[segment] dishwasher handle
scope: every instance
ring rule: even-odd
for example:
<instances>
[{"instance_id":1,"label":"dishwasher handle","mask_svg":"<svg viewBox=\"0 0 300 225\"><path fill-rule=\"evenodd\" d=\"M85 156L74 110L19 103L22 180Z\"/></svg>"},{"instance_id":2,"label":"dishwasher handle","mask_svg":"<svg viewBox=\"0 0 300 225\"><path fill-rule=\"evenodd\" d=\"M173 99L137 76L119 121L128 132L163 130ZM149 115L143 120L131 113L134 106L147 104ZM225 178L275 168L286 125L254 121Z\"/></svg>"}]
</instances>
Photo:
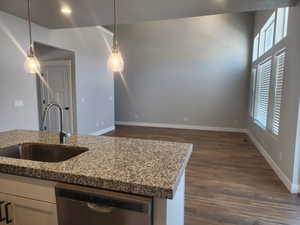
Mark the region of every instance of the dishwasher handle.
<instances>
[{"instance_id":1,"label":"dishwasher handle","mask_svg":"<svg viewBox=\"0 0 300 225\"><path fill-rule=\"evenodd\" d=\"M114 207L103 206L92 203L87 203L87 207L92 210L99 213L105 213L107 214L112 213L112 212L114 208Z\"/></svg>"}]
</instances>

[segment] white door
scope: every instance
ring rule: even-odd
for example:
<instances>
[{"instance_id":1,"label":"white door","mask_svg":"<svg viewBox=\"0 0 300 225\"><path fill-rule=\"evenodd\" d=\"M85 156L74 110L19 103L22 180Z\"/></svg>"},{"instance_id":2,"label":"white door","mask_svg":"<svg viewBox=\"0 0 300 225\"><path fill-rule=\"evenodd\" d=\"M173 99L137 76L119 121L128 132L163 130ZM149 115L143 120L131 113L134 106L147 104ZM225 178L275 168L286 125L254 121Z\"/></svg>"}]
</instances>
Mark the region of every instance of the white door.
<instances>
[{"instance_id":1,"label":"white door","mask_svg":"<svg viewBox=\"0 0 300 225\"><path fill-rule=\"evenodd\" d=\"M57 217L57 213L56 204L29 199L15 196L7 195L6 200L9 204L8 208L9 212L9 225L58 225Z\"/></svg>"},{"instance_id":2,"label":"white door","mask_svg":"<svg viewBox=\"0 0 300 225\"><path fill-rule=\"evenodd\" d=\"M50 61L48 62L43 62L42 65L42 72L41 72L44 82L41 82L41 98L42 104L41 109L43 113L45 108L49 103L56 103L60 105L63 109L63 130L66 132L73 133L73 118L72 91L71 68L71 61ZM53 109L49 113L44 125L44 129L50 131L58 131L59 127L59 116L58 112Z\"/></svg>"}]
</instances>

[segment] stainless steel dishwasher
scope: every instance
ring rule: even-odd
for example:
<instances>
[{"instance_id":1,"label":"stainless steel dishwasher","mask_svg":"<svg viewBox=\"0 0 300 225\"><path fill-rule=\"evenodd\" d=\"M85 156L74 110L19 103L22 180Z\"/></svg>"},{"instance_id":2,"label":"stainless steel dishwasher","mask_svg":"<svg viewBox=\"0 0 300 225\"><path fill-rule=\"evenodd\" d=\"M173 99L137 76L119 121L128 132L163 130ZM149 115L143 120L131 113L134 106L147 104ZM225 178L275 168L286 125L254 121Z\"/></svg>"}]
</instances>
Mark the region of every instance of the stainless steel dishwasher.
<instances>
[{"instance_id":1,"label":"stainless steel dishwasher","mask_svg":"<svg viewBox=\"0 0 300 225\"><path fill-rule=\"evenodd\" d=\"M152 225L152 198L144 197L116 192L102 190L74 185L64 184L57 184L56 189L57 209L59 225Z\"/></svg>"}]
</instances>

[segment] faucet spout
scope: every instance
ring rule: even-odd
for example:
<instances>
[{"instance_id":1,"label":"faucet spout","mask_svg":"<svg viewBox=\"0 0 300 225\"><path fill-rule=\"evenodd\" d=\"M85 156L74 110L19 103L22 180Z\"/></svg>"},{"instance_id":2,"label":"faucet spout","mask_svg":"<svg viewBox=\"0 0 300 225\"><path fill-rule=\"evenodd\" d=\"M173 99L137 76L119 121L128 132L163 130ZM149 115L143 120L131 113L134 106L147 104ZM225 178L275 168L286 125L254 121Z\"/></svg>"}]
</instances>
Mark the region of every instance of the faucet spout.
<instances>
[{"instance_id":1,"label":"faucet spout","mask_svg":"<svg viewBox=\"0 0 300 225\"><path fill-rule=\"evenodd\" d=\"M64 144L65 142L65 138L69 135L63 131L63 112L62 108L59 104L55 103L51 103L46 106L46 107L43 114L41 126L41 130L45 130L44 127L45 122L46 118L47 115L52 108L57 108L59 112L60 121L59 134L60 144Z\"/></svg>"}]
</instances>

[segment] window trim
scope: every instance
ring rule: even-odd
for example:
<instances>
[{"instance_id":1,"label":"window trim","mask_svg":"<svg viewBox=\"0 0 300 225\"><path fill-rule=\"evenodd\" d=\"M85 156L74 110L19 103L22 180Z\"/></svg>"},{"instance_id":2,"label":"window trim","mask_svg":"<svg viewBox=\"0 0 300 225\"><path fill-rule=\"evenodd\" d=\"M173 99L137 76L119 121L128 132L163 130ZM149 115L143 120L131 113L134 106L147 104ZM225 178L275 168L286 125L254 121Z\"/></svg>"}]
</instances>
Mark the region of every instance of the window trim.
<instances>
[{"instance_id":1,"label":"window trim","mask_svg":"<svg viewBox=\"0 0 300 225\"><path fill-rule=\"evenodd\" d=\"M250 101L249 104L249 112L250 118L252 123L257 126L264 131L266 131L266 134L275 139L278 140L281 132L280 125L278 135L274 134L273 130L273 126L275 97L275 86L277 74L277 57L283 52L285 52L285 61L283 79L281 98L280 113L279 123L281 123L282 118L283 98L285 91L286 81L285 81L288 70L287 62L288 54L286 39L288 34L290 7L284 7L285 12L285 16L284 22L278 22L278 9L274 10L267 19L265 23L255 36L253 40L252 53L251 76L251 81L252 83L253 69L256 69L255 86L253 90L250 90L250 94L254 89L254 96L252 96L254 99L253 111L253 115L251 117L250 106ZM259 68L262 64L271 59L271 71L269 83L268 106L266 122L266 126L259 121L255 117L256 112L258 103L256 95L258 91L255 89L259 88L258 82L260 70ZM266 32L270 25L274 26L273 35L272 39L273 43L272 47L266 51L265 48L265 40L261 39L267 37L262 37L263 31ZM278 36L277 31L279 25L283 25L284 28L282 32L281 31L283 37L279 41L275 38ZM254 45L255 40L258 36L258 53L257 58L253 57L255 52Z\"/></svg>"}]
</instances>

